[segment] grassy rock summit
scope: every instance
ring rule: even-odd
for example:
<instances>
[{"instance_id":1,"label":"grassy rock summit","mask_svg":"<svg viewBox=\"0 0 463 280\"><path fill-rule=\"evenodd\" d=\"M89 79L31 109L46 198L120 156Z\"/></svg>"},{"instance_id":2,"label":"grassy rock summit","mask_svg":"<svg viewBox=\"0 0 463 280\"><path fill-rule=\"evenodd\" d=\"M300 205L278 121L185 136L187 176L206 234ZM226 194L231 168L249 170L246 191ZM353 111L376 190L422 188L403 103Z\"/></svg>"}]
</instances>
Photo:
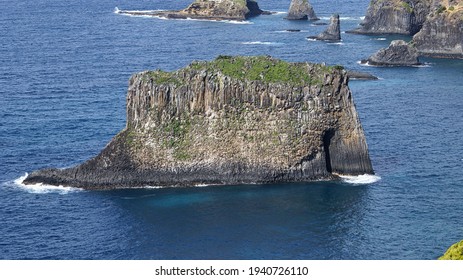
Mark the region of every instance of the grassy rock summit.
<instances>
[{"instance_id":1,"label":"grassy rock summit","mask_svg":"<svg viewBox=\"0 0 463 280\"><path fill-rule=\"evenodd\" d=\"M358 28L348 32L362 34L393 34L414 35L413 42L417 49L420 55L435 57L463 58L463 0L372 0L367 11L365 18Z\"/></svg>"},{"instance_id":2,"label":"grassy rock summit","mask_svg":"<svg viewBox=\"0 0 463 280\"><path fill-rule=\"evenodd\" d=\"M292 182L335 178L337 174L359 175L373 172L363 131L348 86L348 77L343 67L306 63L291 63L265 56L249 57L221 56L210 62L196 61L184 68L173 72L165 72L160 70L143 72L133 75L130 80L127 98L127 127L111 141L98 156L76 167L65 169L50 169L33 172L25 179L24 184L44 183L55 185L73 186L91 189L122 188L141 186L190 186L200 184L226 184Z\"/></svg>"},{"instance_id":3,"label":"grassy rock summit","mask_svg":"<svg viewBox=\"0 0 463 280\"><path fill-rule=\"evenodd\" d=\"M444 255L439 258L439 260L463 260L463 240L459 242L454 244L446 251Z\"/></svg>"},{"instance_id":4,"label":"grassy rock summit","mask_svg":"<svg viewBox=\"0 0 463 280\"><path fill-rule=\"evenodd\" d=\"M221 20L244 20L250 17L259 15L267 12L262 11L259 7L257 2L253 0L196 0L186 8L182 10L174 11L156 11L152 12L130 11L118 11L122 14L154 16L181 19L188 18L200 19Z\"/></svg>"}]
</instances>

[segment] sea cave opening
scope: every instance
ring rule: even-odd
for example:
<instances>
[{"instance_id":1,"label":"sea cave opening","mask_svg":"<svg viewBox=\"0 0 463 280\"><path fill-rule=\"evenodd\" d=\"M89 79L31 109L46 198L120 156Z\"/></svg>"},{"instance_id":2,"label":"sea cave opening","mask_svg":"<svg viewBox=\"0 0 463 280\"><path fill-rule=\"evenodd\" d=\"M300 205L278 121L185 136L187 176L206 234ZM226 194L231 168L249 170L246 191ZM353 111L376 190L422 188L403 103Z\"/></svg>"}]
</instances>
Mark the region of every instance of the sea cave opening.
<instances>
[{"instance_id":1,"label":"sea cave opening","mask_svg":"<svg viewBox=\"0 0 463 280\"><path fill-rule=\"evenodd\" d=\"M332 173L331 157L330 152L330 147L331 141L335 133L335 131L330 129L330 130L325 131L323 138L323 144L325 156L326 164L326 168L327 172Z\"/></svg>"}]
</instances>

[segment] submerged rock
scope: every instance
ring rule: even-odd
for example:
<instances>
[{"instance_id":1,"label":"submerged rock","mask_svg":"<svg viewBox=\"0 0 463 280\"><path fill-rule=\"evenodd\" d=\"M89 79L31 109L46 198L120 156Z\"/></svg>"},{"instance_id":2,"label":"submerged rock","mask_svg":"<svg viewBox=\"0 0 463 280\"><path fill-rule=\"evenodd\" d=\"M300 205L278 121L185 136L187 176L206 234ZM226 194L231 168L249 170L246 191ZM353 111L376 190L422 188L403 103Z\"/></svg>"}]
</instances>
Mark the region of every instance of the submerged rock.
<instances>
[{"instance_id":1,"label":"submerged rock","mask_svg":"<svg viewBox=\"0 0 463 280\"><path fill-rule=\"evenodd\" d=\"M453 2L452 1L448 7L443 6L439 6L431 13L429 15L422 29L413 37L413 41L420 54L424 56L452 58L463 59L463 0L458 4Z\"/></svg>"},{"instance_id":2,"label":"submerged rock","mask_svg":"<svg viewBox=\"0 0 463 280\"><path fill-rule=\"evenodd\" d=\"M433 0L372 0L369 5L365 18L357 29L352 30L347 32L362 34L396 34L413 35L419 31L423 25L430 10Z\"/></svg>"},{"instance_id":3,"label":"submerged rock","mask_svg":"<svg viewBox=\"0 0 463 280\"><path fill-rule=\"evenodd\" d=\"M358 175L373 172L363 131L348 86L348 77L342 67L307 63L290 63L268 57L236 57L222 56L211 62L195 62L184 68L173 72L147 71L133 75L130 80L127 98L127 127L111 141L98 156L78 166L65 169L49 169L32 172L25 180L25 184L43 183L92 189L125 188L141 186L193 186L199 184L239 184L308 181L322 179L333 179L338 174Z\"/></svg>"},{"instance_id":4,"label":"submerged rock","mask_svg":"<svg viewBox=\"0 0 463 280\"><path fill-rule=\"evenodd\" d=\"M347 76L348 76L350 80L378 80L378 77L375 76L369 73L357 71L352 70L348 70L347 72Z\"/></svg>"},{"instance_id":5,"label":"submerged rock","mask_svg":"<svg viewBox=\"0 0 463 280\"><path fill-rule=\"evenodd\" d=\"M341 36L339 15L335 14L331 16L329 25L325 31L316 36L310 36L307 38L312 39L326 41L332 41L336 42L341 40Z\"/></svg>"},{"instance_id":6,"label":"submerged rock","mask_svg":"<svg viewBox=\"0 0 463 280\"><path fill-rule=\"evenodd\" d=\"M421 64L418 59L418 52L415 47L402 40L393 40L390 45L386 48L381 49L367 59L360 61L364 64L379 66L415 66Z\"/></svg>"},{"instance_id":7,"label":"submerged rock","mask_svg":"<svg viewBox=\"0 0 463 280\"><path fill-rule=\"evenodd\" d=\"M446 251L444 255L439 258L439 260L463 260L463 240L459 242L454 244Z\"/></svg>"},{"instance_id":8,"label":"submerged rock","mask_svg":"<svg viewBox=\"0 0 463 280\"><path fill-rule=\"evenodd\" d=\"M256 1L252 0L196 0L186 8L182 10L174 11L156 11L152 12L134 11L125 11L121 10L117 12L121 14L138 15L160 17L178 19L183 19L190 18L197 19L220 20L244 20L248 18L262 14L269 14L269 12L262 11L259 7Z\"/></svg>"},{"instance_id":9,"label":"submerged rock","mask_svg":"<svg viewBox=\"0 0 463 280\"><path fill-rule=\"evenodd\" d=\"M308 0L292 0L289 9L286 19L291 20L309 20L314 21L319 19L316 15L312 6L311 5Z\"/></svg>"}]
</instances>

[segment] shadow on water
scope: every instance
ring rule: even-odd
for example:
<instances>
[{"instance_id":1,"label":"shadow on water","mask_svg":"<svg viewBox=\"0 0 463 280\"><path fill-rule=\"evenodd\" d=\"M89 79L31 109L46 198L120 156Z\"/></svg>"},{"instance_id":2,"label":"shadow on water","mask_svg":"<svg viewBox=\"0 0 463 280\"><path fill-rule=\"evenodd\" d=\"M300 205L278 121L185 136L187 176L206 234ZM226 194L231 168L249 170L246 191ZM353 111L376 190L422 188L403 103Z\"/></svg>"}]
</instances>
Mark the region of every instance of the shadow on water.
<instances>
[{"instance_id":1,"label":"shadow on water","mask_svg":"<svg viewBox=\"0 0 463 280\"><path fill-rule=\"evenodd\" d=\"M101 195L109 197L133 216L139 226L129 234L134 245L132 258L177 259L305 259L330 259L355 258L352 246L352 235L361 235L362 218L367 207L368 195L368 186L355 186L339 182L317 182L309 183L239 186L215 186L211 187L121 190L101 192Z\"/></svg>"}]
</instances>

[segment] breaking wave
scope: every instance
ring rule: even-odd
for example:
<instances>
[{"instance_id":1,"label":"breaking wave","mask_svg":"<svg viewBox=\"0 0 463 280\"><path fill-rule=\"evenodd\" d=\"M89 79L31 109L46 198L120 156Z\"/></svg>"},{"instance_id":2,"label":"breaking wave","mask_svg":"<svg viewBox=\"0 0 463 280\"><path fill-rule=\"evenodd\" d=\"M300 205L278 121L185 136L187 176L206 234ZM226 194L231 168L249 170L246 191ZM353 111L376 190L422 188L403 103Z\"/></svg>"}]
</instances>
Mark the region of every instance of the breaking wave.
<instances>
[{"instance_id":1,"label":"breaking wave","mask_svg":"<svg viewBox=\"0 0 463 280\"><path fill-rule=\"evenodd\" d=\"M283 45L283 43L272 42L258 41L253 41L249 42L243 42L240 44L249 45Z\"/></svg>"},{"instance_id":2,"label":"breaking wave","mask_svg":"<svg viewBox=\"0 0 463 280\"><path fill-rule=\"evenodd\" d=\"M353 176L343 175L339 175L343 182L356 185L371 184L379 181L381 178L380 176L368 174L364 174L364 175Z\"/></svg>"},{"instance_id":3,"label":"breaking wave","mask_svg":"<svg viewBox=\"0 0 463 280\"><path fill-rule=\"evenodd\" d=\"M70 193L83 191L83 189L71 187L57 186L49 185L40 183L31 185L27 185L23 184L23 181L27 178L28 174L27 172L25 175L18 178L13 181L11 185L15 187L19 188L27 192L37 194L44 194L51 193L66 194Z\"/></svg>"}]
</instances>

